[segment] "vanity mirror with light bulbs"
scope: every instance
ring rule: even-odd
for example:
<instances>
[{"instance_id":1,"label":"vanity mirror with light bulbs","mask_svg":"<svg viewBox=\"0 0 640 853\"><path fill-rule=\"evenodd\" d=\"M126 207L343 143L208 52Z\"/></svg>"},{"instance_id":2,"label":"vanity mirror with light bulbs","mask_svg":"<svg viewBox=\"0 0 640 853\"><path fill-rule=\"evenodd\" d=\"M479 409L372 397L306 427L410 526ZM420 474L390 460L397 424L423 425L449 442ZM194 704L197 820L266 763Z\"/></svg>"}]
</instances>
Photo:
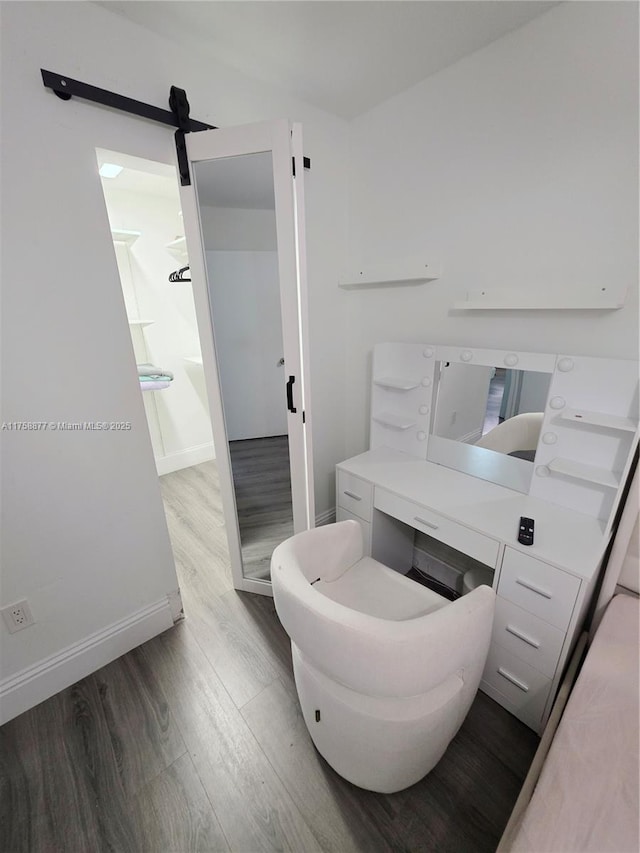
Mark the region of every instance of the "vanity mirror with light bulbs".
<instances>
[{"instance_id":1,"label":"vanity mirror with light bulbs","mask_svg":"<svg viewBox=\"0 0 640 853\"><path fill-rule=\"evenodd\" d=\"M404 575L414 568L419 550L427 548L462 572L471 565L489 568L497 595L493 637L481 689L539 733L546 723L564 665L582 627L600 572L618 506L634 462L638 441L638 362L613 359L415 343L381 343L374 348L371 383L370 450L337 465L336 520L355 519L362 527L365 552ZM535 541L529 546L517 541L520 516L535 519Z\"/></svg>"}]
</instances>

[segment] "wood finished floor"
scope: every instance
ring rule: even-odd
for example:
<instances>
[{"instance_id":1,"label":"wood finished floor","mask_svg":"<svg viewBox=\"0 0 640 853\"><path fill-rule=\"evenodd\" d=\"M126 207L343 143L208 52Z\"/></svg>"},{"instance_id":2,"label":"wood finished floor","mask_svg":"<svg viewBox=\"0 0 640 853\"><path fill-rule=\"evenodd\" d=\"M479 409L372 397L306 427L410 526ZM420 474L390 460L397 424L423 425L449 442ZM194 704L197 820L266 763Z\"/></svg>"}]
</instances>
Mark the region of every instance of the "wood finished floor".
<instances>
[{"instance_id":1,"label":"wood finished floor","mask_svg":"<svg viewBox=\"0 0 640 853\"><path fill-rule=\"evenodd\" d=\"M163 479L163 492L185 606L185 621L0 728L0 849L5 853L93 853L97 851L187 853L191 851L375 853L420 851L457 852L494 851L538 742L532 732L483 694L478 695L464 725L437 767L421 783L391 796L359 790L337 776L314 750L298 708L292 675L289 644L270 599L231 590L220 506L208 487L216 465L210 471L187 470Z\"/></svg>"}]
</instances>

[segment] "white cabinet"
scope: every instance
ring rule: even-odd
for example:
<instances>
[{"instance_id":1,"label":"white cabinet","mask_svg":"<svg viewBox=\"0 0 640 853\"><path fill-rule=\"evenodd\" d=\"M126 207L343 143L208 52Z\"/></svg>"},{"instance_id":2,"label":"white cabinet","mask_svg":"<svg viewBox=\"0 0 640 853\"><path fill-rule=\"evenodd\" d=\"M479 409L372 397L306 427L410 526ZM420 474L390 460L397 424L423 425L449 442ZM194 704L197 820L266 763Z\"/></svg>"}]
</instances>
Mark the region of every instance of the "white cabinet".
<instances>
[{"instance_id":1,"label":"white cabinet","mask_svg":"<svg viewBox=\"0 0 640 853\"><path fill-rule=\"evenodd\" d=\"M590 583L545 562L506 546L497 588L497 598L491 648L484 671L481 689L537 731L542 729L567 656L579 625L579 616L588 602Z\"/></svg>"},{"instance_id":2,"label":"white cabinet","mask_svg":"<svg viewBox=\"0 0 640 853\"><path fill-rule=\"evenodd\" d=\"M494 539L449 519L435 512L431 508L400 497L381 488L376 488L374 504L377 509L432 537L456 550L468 555L490 567L496 567L499 551L499 542Z\"/></svg>"},{"instance_id":3,"label":"white cabinet","mask_svg":"<svg viewBox=\"0 0 640 853\"><path fill-rule=\"evenodd\" d=\"M493 568L497 601L492 641L480 688L538 732L544 727L567 659L581 630L610 536L611 527L638 441L638 362L534 353L520 353L407 343L385 343L375 346L371 392L370 451L337 466L337 518L355 517L361 524L372 556L399 572L407 573L412 565L416 532L429 536L434 551L444 546L455 550L462 565L470 558ZM431 431L444 386L439 383L444 369L454 362L474 366L501 366L551 375L534 464L456 440L455 455L433 453L444 439ZM530 548L516 542L520 516L535 518L535 542ZM505 463L518 463L516 473Z\"/></svg>"},{"instance_id":4,"label":"white cabinet","mask_svg":"<svg viewBox=\"0 0 640 853\"><path fill-rule=\"evenodd\" d=\"M373 484L346 472L338 470L336 480L336 521L351 519L358 521L363 531L364 554L370 556L372 551L372 527L371 523L373 500Z\"/></svg>"},{"instance_id":5,"label":"white cabinet","mask_svg":"<svg viewBox=\"0 0 640 853\"><path fill-rule=\"evenodd\" d=\"M608 533L611 529L620 492L628 474L634 448L638 440L638 362L632 361L571 356L558 356L553 376L536 456L530 494L599 518Z\"/></svg>"},{"instance_id":6,"label":"white cabinet","mask_svg":"<svg viewBox=\"0 0 640 853\"><path fill-rule=\"evenodd\" d=\"M495 569L496 609L491 646L480 688L538 733L545 725L562 672L582 625L608 539L599 520L469 476L382 446L339 464L337 471L337 519L353 518L360 522L369 554L397 571L407 573L412 566L415 533L419 531L467 556ZM523 514L536 518L536 541L529 549L517 543L518 520Z\"/></svg>"},{"instance_id":7,"label":"white cabinet","mask_svg":"<svg viewBox=\"0 0 640 853\"><path fill-rule=\"evenodd\" d=\"M580 587L579 579L540 560L507 547L504 554L501 573L497 592L505 599L511 601L545 621L564 631L568 627Z\"/></svg>"}]
</instances>

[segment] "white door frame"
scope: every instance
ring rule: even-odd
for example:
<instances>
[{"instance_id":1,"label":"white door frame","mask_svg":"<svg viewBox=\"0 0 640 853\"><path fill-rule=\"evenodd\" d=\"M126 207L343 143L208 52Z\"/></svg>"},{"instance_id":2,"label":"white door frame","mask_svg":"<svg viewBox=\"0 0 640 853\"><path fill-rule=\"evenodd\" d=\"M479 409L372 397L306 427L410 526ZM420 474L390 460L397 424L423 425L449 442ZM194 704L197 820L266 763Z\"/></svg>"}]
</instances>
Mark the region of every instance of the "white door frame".
<instances>
[{"instance_id":1,"label":"white door frame","mask_svg":"<svg viewBox=\"0 0 640 853\"><path fill-rule=\"evenodd\" d=\"M235 495L216 352L204 243L200 220L197 188L193 179L193 164L198 162L270 151L272 155L284 357L287 377L294 376L293 393L294 412L287 412L290 459L294 531L298 532L314 525L313 477L310 428L307 306L302 177L302 155L297 153L301 146L299 126L295 130L295 140L292 139L293 127L286 119L187 134L186 141L192 184L181 188L180 192L195 306L202 350L203 365L214 439L234 588L271 596L271 583L244 577ZM292 156L299 156L296 181L292 175Z\"/></svg>"}]
</instances>

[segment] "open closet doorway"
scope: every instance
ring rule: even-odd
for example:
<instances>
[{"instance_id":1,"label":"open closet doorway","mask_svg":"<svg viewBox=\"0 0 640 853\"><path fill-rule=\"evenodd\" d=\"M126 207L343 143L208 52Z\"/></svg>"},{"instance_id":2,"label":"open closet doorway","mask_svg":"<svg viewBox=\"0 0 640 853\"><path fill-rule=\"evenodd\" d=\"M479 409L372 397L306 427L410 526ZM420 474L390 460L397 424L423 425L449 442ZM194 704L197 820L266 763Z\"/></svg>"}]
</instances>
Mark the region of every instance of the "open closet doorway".
<instances>
[{"instance_id":1,"label":"open closet doorway","mask_svg":"<svg viewBox=\"0 0 640 853\"><path fill-rule=\"evenodd\" d=\"M231 587L270 594L270 556L279 542L310 523L312 483L305 462L294 465L295 458L310 452L301 390L290 388L297 376L299 388L303 384L299 319L297 243L301 230L292 228L294 203L290 160L281 143L278 157L268 149L233 158L206 159L193 165L199 188L198 231L201 240L190 260L181 209L185 202L174 167L111 151L96 151L132 342L132 371L136 369L181 586L198 576L201 594L222 592ZM291 134L283 123L275 125L288 148ZM227 142L228 132L215 131L216 141ZM186 199L193 220L193 198ZM193 221L188 244L194 246Z\"/></svg>"},{"instance_id":2,"label":"open closet doorway","mask_svg":"<svg viewBox=\"0 0 640 853\"><path fill-rule=\"evenodd\" d=\"M131 370L137 372L184 606L188 613L197 612L201 603L232 588L230 564L211 421L205 385L199 334L188 268L177 276L188 264L176 170L173 166L98 148L97 158L132 343Z\"/></svg>"}]
</instances>

